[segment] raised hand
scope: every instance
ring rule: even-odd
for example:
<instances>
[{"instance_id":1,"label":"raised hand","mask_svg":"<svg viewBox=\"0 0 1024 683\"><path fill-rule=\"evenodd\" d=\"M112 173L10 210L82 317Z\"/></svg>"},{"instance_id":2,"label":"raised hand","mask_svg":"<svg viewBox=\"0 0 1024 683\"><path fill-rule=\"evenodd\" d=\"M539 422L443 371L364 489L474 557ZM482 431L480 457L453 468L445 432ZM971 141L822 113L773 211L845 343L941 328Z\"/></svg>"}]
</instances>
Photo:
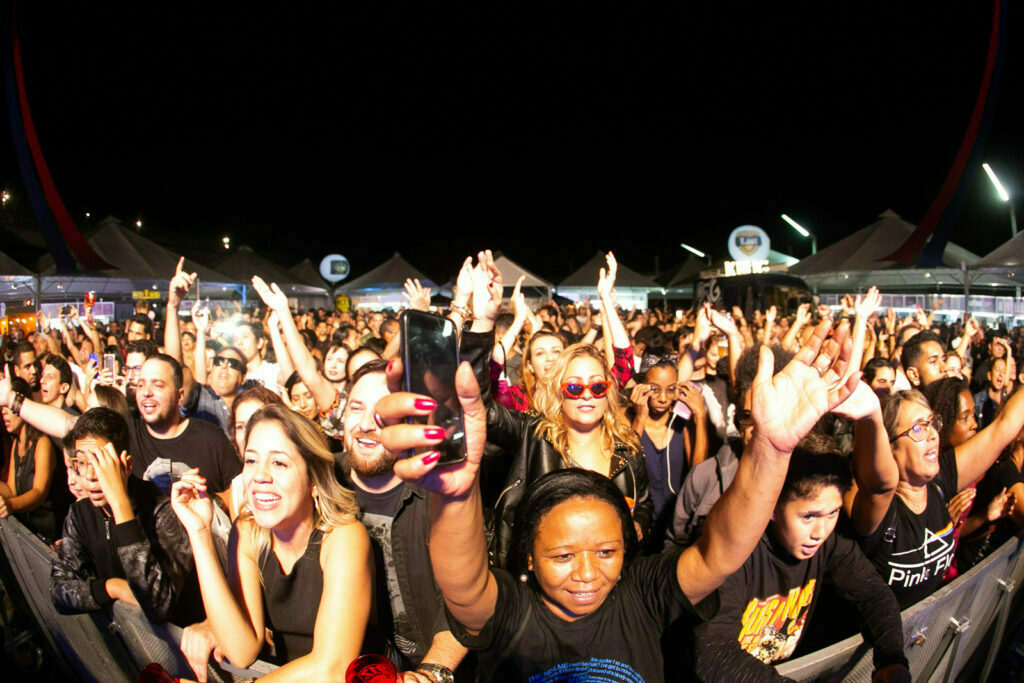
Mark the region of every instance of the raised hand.
<instances>
[{"instance_id":1,"label":"raised hand","mask_svg":"<svg viewBox=\"0 0 1024 683\"><path fill-rule=\"evenodd\" d=\"M205 477L200 477L197 467L182 475L180 480L172 485L171 496L172 508L185 529L191 534L208 530L212 524L213 514L212 502L208 495Z\"/></svg>"},{"instance_id":2,"label":"raised hand","mask_svg":"<svg viewBox=\"0 0 1024 683\"><path fill-rule=\"evenodd\" d=\"M859 381L851 395L844 401L834 408L831 412L853 420L859 420L871 416L875 411L880 410L880 403L877 396L867 383Z\"/></svg>"},{"instance_id":3,"label":"raised hand","mask_svg":"<svg viewBox=\"0 0 1024 683\"><path fill-rule=\"evenodd\" d=\"M848 327L844 326L837 330L833 338L825 340L831 328L831 321L826 319L819 323L805 344L781 372L773 376L773 354L767 346L760 347L758 370L752 386L752 414L755 424L755 437L766 438L776 451L790 453L823 415L847 399L856 388L861 372L854 372L844 383L842 380L852 353L852 344L848 337Z\"/></svg>"},{"instance_id":4,"label":"raised hand","mask_svg":"<svg viewBox=\"0 0 1024 683\"><path fill-rule=\"evenodd\" d=\"M41 331L45 335L49 335L50 331L49 318L40 310L37 314L37 331Z\"/></svg>"},{"instance_id":5,"label":"raised hand","mask_svg":"<svg viewBox=\"0 0 1024 683\"><path fill-rule=\"evenodd\" d=\"M187 273L183 271L184 258L182 255L177 263L175 273L169 283L168 306L172 306L177 307L186 297L197 276L197 273Z\"/></svg>"},{"instance_id":6,"label":"raised hand","mask_svg":"<svg viewBox=\"0 0 1024 683\"><path fill-rule=\"evenodd\" d=\"M500 310L503 293L502 275L499 269L495 266L493 256L489 249L478 253L477 265L472 269L471 274L473 286L473 299L472 306L474 318L478 320L495 320Z\"/></svg>"},{"instance_id":7,"label":"raised hand","mask_svg":"<svg viewBox=\"0 0 1024 683\"><path fill-rule=\"evenodd\" d=\"M127 480L131 473L130 460L126 452L122 452L119 457L112 444L106 443L103 448L92 449L86 453L87 460L93 467L97 481L109 505L116 511L119 505L129 505L127 494Z\"/></svg>"},{"instance_id":8,"label":"raised hand","mask_svg":"<svg viewBox=\"0 0 1024 683\"><path fill-rule=\"evenodd\" d=\"M810 307L811 303L801 303L798 307L795 317L795 326L801 327L809 323L811 319Z\"/></svg>"},{"instance_id":9,"label":"raised hand","mask_svg":"<svg viewBox=\"0 0 1024 683\"><path fill-rule=\"evenodd\" d=\"M709 303L704 303L698 311L694 328L693 342L703 344L710 336L713 330L713 326L710 315L711 307Z\"/></svg>"},{"instance_id":10,"label":"raised hand","mask_svg":"<svg viewBox=\"0 0 1024 683\"><path fill-rule=\"evenodd\" d=\"M871 287L863 297L858 295L854 303L854 307L857 318L861 318L866 319L871 316L881 303L881 295L876 287Z\"/></svg>"},{"instance_id":11,"label":"raised hand","mask_svg":"<svg viewBox=\"0 0 1024 683\"><path fill-rule=\"evenodd\" d=\"M197 331L205 334L209 331L210 323L210 313L209 309L203 307L198 299L193 305L191 309L191 316L192 320L196 326Z\"/></svg>"},{"instance_id":12,"label":"raised hand","mask_svg":"<svg viewBox=\"0 0 1024 683\"><path fill-rule=\"evenodd\" d=\"M1004 487L1000 493L991 500L986 512L986 517L988 521L993 522L1009 515L1013 509L1015 504L1015 494L1009 491Z\"/></svg>"},{"instance_id":13,"label":"raised hand","mask_svg":"<svg viewBox=\"0 0 1024 683\"><path fill-rule=\"evenodd\" d=\"M824 305L820 305L816 308L820 319L827 319L831 320L832 314L832 310L828 306Z\"/></svg>"},{"instance_id":14,"label":"raised hand","mask_svg":"<svg viewBox=\"0 0 1024 683\"><path fill-rule=\"evenodd\" d=\"M855 312L855 304L853 298L849 295L844 295L841 299L841 306L844 316L851 317ZM858 301L860 298L858 295Z\"/></svg>"},{"instance_id":15,"label":"raised hand","mask_svg":"<svg viewBox=\"0 0 1024 683\"><path fill-rule=\"evenodd\" d=\"M456 280L456 295L460 294L465 295L467 302L473 291L473 281L472 277L473 265L473 260L470 255L463 263Z\"/></svg>"},{"instance_id":16,"label":"raised hand","mask_svg":"<svg viewBox=\"0 0 1024 683\"><path fill-rule=\"evenodd\" d=\"M952 497L948 505L948 511L953 524L958 526L962 524L966 521L966 514L972 504L976 494L976 488L966 488Z\"/></svg>"},{"instance_id":17,"label":"raised hand","mask_svg":"<svg viewBox=\"0 0 1024 683\"><path fill-rule=\"evenodd\" d=\"M723 333L730 336L739 333L736 324L733 318L723 312L714 309L709 306L708 311L709 318L712 325Z\"/></svg>"},{"instance_id":18,"label":"raised hand","mask_svg":"<svg viewBox=\"0 0 1024 683\"><path fill-rule=\"evenodd\" d=\"M767 309L765 313L765 323L773 325L776 319L777 315L777 308L774 304Z\"/></svg>"},{"instance_id":19,"label":"raised hand","mask_svg":"<svg viewBox=\"0 0 1024 683\"><path fill-rule=\"evenodd\" d=\"M430 288L424 288L418 279L407 279L404 284L404 290L403 295L408 302L411 309L426 312L430 310Z\"/></svg>"},{"instance_id":20,"label":"raised hand","mask_svg":"<svg viewBox=\"0 0 1024 683\"><path fill-rule=\"evenodd\" d=\"M252 276L252 285L267 306L281 315L290 315L287 296L283 292L276 283L267 284L263 279L256 275Z\"/></svg>"},{"instance_id":21,"label":"raised hand","mask_svg":"<svg viewBox=\"0 0 1024 683\"><path fill-rule=\"evenodd\" d=\"M612 252L608 252L606 255L607 268L601 268L599 274L599 281L597 287L598 293L600 298L607 303L612 301L617 273L617 262ZM614 306L613 302L610 308Z\"/></svg>"},{"instance_id":22,"label":"raised hand","mask_svg":"<svg viewBox=\"0 0 1024 683\"><path fill-rule=\"evenodd\" d=\"M481 399L479 387L470 365L462 362L456 373L456 389L464 416L464 429L468 458L460 464L442 467L437 467L438 451L421 453L398 460L394 466L394 473L405 481L413 482L425 489L443 496L455 498L466 495L474 485L479 469L486 437L486 409ZM406 417L430 415L433 398L402 392L385 395L377 404L377 415L386 426L382 431L382 444L393 453L435 446L444 438L428 438L431 427L404 423ZM393 383L399 378L389 375L389 381ZM426 408L416 408L417 401ZM393 367L392 372L401 370Z\"/></svg>"},{"instance_id":23,"label":"raised hand","mask_svg":"<svg viewBox=\"0 0 1024 683\"><path fill-rule=\"evenodd\" d=\"M630 397L630 400L634 407L636 413L636 417L640 420L646 420L649 414L649 400L656 390L652 385L646 384L638 384L633 387Z\"/></svg>"},{"instance_id":24,"label":"raised hand","mask_svg":"<svg viewBox=\"0 0 1024 683\"><path fill-rule=\"evenodd\" d=\"M5 407L10 407L15 392L11 389L10 365L4 362L3 367L3 375L0 379L0 406Z\"/></svg>"}]
</instances>

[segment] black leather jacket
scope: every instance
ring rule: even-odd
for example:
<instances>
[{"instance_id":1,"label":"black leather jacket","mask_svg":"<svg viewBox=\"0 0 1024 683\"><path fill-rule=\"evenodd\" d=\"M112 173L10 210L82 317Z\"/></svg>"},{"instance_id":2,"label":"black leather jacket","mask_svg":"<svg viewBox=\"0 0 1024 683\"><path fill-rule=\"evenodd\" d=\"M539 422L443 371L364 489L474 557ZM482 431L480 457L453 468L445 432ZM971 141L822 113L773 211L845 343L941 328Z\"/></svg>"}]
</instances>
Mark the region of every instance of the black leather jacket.
<instances>
[{"instance_id":1,"label":"black leather jacket","mask_svg":"<svg viewBox=\"0 0 1024 683\"><path fill-rule=\"evenodd\" d=\"M494 553L499 564L504 567L510 545L515 513L528 485L546 473L565 468L566 464L551 442L536 435L536 428L542 417L534 412L526 413L509 409L493 400L491 396L488 360L494 343L494 333L463 332L461 347L461 359L471 363L481 388L488 414L487 440L515 455L504 489L495 504L494 529ZM632 505L634 519L645 538L651 530L654 503L649 496L649 484L643 452L632 452L626 445L618 444L611 460L610 478Z\"/></svg>"}]
</instances>

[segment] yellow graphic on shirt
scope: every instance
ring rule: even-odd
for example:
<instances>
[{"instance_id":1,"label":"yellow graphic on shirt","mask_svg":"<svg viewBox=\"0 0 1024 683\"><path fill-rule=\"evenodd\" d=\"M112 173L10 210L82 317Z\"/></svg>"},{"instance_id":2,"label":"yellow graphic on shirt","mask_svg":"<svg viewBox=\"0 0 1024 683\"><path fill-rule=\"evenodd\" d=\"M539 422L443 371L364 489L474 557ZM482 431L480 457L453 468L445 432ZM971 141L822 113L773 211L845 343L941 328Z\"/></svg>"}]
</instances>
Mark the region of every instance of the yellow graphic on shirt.
<instances>
[{"instance_id":1,"label":"yellow graphic on shirt","mask_svg":"<svg viewBox=\"0 0 1024 683\"><path fill-rule=\"evenodd\" d=\"M816 580L812 579L802 588L794 588L785 595L776 595L763 599L754 598L747 604L742 617L742 628L738 639L743 649L766 664L787 658L792 655L800 638L814 592Z\"/></svg>"}]
</instances>

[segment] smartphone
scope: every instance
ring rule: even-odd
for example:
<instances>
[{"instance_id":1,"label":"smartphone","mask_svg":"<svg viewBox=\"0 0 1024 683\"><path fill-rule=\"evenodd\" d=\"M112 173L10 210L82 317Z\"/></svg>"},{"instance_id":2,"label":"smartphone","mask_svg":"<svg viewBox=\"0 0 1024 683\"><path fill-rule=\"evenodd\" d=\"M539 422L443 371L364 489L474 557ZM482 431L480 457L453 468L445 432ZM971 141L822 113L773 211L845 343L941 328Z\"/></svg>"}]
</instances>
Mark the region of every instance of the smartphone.
<instances>
[{"instance_id":1,"label":"smartphone","mask_svg":"<svg viewBox=\"0 0 1024 683\"><path fill-rule=\"evenodd\" d=\"M675 317L677 320L681 320L683 316L683 312L680 308L675 311Z\"/></svg>"},{"instance_id":2,"label":"smartphone","mask_svg":"<svg viewBox=\"0 0 1024 683\"><path fill-rule=\"evenodd\" d=\"M410 418L409 423L437 425L446 431L446 440L434 448L440 452L439 466L460 463L466 459L466 448L463 415L455 386L455 374L459 364L458 338L454 324L447 318L415 310L408 310L401 316L400 327L405 391L431 396L437 403L435 410L424 418Z\"/></svg>"},{"instance_id":3,"label":"smartphone","mask_svg":"<svg viewBox=\"0 0 1024 683\"><path fill-rule=\"evenodd\" d=\"M66 305L62 307L60 311L62 315L66 316L71 314L72 309L72 305Z\"/></svg>"},{"instance_id":4,"label":"smartphone","mask_svg":"<svg viewBox=\"0 0 1024 683\"><path fill-rule=\"evenodd\" d=\"M103 361L103 369L109 371L114 375L116 368L116 360L114 354L104 354Z\"/></svg>"},{"instance_id":5,"label":"smartphone","mask_svg":"<svg viewBox=\"0 0 1024 683\"><path fill-rule=\"evenodd\" d=\"M692 409L681 400L676 400L673 406L672 414L684 420L689 420L692 416Z\"/></svg>"},{"instance_id":6,"label":"smartphone","mask_svg":"<svg viewBox=\"0 0 1024 683\"><path fill-rule=\"evenodd\" d=\"M90 353L88 356L88 360L90 364L93 364L98 366L98 355L95 353Z\"/></svg>"}]
</instances>

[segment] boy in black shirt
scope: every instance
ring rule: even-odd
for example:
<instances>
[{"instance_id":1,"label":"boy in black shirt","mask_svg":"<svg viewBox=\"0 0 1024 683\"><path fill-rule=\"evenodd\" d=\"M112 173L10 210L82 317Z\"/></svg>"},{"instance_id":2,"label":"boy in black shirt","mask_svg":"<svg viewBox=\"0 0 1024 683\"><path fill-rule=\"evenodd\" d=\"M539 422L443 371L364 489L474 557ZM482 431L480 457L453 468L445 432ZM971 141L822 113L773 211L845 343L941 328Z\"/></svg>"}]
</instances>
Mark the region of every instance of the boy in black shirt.
<instances>
[{"instance_id":1,"label":"boy in black shirt","mask_svg":"<svg viewBox=\"0 0 1024 683\"><path fill-rule=\"evenodd\" d=\"M873 642L875 667L898 680L901 673L910 678L902 648L902 625L896 599L853 540L834 533L845 492L850 486L849 466L837 453L814 453L831 440L811 434L792 455L786 481L768 528L754 552L739 571L728 578L719 590L720 608L715 618L697 628L697 673L704 681L780 680L771 665L792 656L814 610L824 580L860 612L868 638Z\"/></svg>"},{"instance_id":2,"label":"boy in black shirt","mask_svg":"<svg viewBox=\"0 0 1024 683\"><path fill-rule=\"evenodd\" d=\"M55 606L62 612L92 611L109 606L117 599L140 606L150 622L187 624L203 617L189 542L166 497L162 496L154 485L131 476L131 456L125 452L129 442L128 426L120 415L106 408L95 408L81 416L66 437L66 445L74 453L72 465L87 496L72 505L64 526L63 537L51 570L51 595Z\"/></svg>"}]
</instances>

